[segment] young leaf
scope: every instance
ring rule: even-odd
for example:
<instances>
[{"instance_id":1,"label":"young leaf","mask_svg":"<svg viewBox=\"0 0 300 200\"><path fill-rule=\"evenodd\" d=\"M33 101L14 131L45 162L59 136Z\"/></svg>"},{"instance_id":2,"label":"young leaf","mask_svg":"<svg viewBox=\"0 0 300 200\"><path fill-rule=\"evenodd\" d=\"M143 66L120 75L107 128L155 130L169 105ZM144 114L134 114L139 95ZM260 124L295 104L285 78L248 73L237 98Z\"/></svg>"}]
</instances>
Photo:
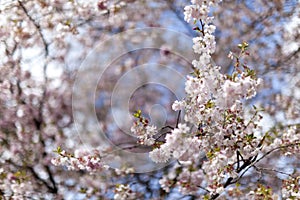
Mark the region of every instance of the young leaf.
<instances>
[{"instance_id":1,"label":"young leaf","mask_svg":"<svg viewBox=\"0 0 300 200\"><path fill-rule=\"evenodd\" d=\"M135 118L140 118L141 116L141 110L140 109L136 111L133 115Z\"/></svg>"}]
</instances>

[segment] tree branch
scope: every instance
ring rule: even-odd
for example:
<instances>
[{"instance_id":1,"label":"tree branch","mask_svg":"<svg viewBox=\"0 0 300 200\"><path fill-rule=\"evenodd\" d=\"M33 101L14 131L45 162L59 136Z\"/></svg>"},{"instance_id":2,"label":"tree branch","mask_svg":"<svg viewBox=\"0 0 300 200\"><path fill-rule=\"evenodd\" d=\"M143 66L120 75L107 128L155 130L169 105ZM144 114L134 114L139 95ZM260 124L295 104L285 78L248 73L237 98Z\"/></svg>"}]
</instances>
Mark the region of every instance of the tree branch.
<instances>
[{"instance_id":1,"label":"tree branch","mask_svg":"<svg viewBox=\"0 0 300 200\"><path fill-rule=\"evenodd\" d=\"M19 0L18 2L21 8L24 12L27 17L32 23L35 27L37 31L40 36L41 39L44 46L45 54L45 63L43 68L44 78L46 83L47 81L47 77L46 73L47 67L47 60L49 53L49 46L47 42L46 41L45 37L42 32L41 26L33 19L31 15L30 16L27 9L24 5L23 2Z\"/></svg>"}]
</instances>

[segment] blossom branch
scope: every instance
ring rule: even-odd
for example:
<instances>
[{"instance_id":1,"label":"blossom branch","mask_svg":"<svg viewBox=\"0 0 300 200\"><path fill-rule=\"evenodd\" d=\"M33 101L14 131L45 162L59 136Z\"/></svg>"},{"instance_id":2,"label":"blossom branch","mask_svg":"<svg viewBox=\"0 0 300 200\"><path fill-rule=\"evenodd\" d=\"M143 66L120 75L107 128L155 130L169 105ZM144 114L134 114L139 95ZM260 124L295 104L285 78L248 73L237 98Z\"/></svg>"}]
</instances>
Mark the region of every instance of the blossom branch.
<instances>
[{"instance_id":1,"label":"blossom branch","mask_svg":"<svg viewBox=\"0 0 300 200\"><path fill-rule=\"evenodd\" d=\"M274 152L280 150L295 146L300 145L300 142L298 142L290 144L277 147L271 150L270 150L254 162L253 165L257 164L259 162L264 158Z\"/></svg>"},{"instance_id":2,"label":"blossom branch","mask_svg":"<svg viewBox=\"0 0 300 200\"><path fill-rule=\"evenodd\" d=\"M7 162L8 162L14 166L19 169L26 169L31 172L31 173L35 179L42 183L42 184L48 188L49 192L53 193L57 193L58 189L57 190L56 184L52 185L52 186L45 180L40 177L36 172L33 167L34 166L30 166L28 165L22 166L17 164L11 160L7 160Z\"/></svg>"},{"instance_id":3,"label":"blossom branch","mask_svg":"<svg viewBox=\"0 0 300 200\"><path fill-rule=\"evenodd\" d=\"M289 176L291 178L296 178L294 177L290 174L285 172L270 168L268 168L258 167L254 165L254 168L258 171L262 173L262 171L268 171L281 174Z\"/></svg>"},{"instance_id":4,"label":"blossom branch","mask_svg":"<svg viewBox=\"0 0 300 200\"><path fill-rule=\"evenodd\" d=\"M273 152L290 147L298 145L300 145L300 142L292 144L291 144L278 147L271 150L266 153L258 159L256 160L246 162L246 164L242 166L238 172L240 172L244 169L245 169L241 175L237 178L235 179L231 177L227 179L226 183L222 186L225 188L230 185L235 183L239 181L250 168L255 167L257 168L256 164L262 160L264 158ZM211 200L216 199L220 194L216 193L218 194L214 194L211 198ZM276 170L272 170L273 171L277 171L275 172L280 173L291 176L290 175L282 172L280 172Z\"/></svg>"},{"instance_id":5,"label":"blossom branch","mask_svg":"<svg viewBox=\"0 0 300 200\"><path fill-rule=\"evenodd\" d=\"M42 32L41 26L33 19L31 15L30 16L27 9L24 5L23 2L19 0L18 2L21 8L24 12L25 14L35 27L37 31L40 36L41 39L44 46L45 56L45 63L43 69L44 76L45 82L46 84L47 80L47 74L46 76L47 66L48 64L46 63L48 62L47 60L49 53L49 46L47 42L46 41L44 34Z\"/></svg>"}]
</instances>

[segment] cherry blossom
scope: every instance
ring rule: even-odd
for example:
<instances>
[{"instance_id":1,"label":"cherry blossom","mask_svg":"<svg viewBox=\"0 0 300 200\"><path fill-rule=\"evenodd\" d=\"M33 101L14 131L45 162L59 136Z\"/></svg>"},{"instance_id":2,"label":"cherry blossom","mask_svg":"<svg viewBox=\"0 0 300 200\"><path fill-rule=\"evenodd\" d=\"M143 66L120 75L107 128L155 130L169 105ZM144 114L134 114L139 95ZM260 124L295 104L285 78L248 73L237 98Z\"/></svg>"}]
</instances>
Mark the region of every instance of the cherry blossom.
<instances>
[{"instance_id":1,"label":"cherry blossom","mask_svg":"<svg viewBox=\"0 0 300 200\"><path fill-rule=\"evenodd\" d=\"M190 0L191 4L184 7L181 1L137 1L133 0L65 1L47 0L0 2L0 52L1 58L0 77L0 196L9 199L99 199L171 199L175 197L197 199L299 199L299 155L300 149L299 114L299 3L295 1L267 1L245 2ZM107 165L108 160L123 156L106 146L95 147L98 141L93 137L94 126L85 115L86 124L79 128L74 125L72 109L72 88L78 66L98 41L104 41L112 35L128 29L150 26L177 28L194 36L192 49L197 56L190 66L184 65L187 76L184 89L185 97L170 104L168 108L174 115L163 128L155 125L139 111L134 114L135 120L130 130L138 147L145 146L149 151L149 158L156 163L170 163L165 168L149 173L137 174L132 166L123 165L115 169ZM99 90L104 97L103 104L109 102L109 91L122 74L138 65L153 61L153 56L147 53L137 56L136 52L130 52L129 56L118 63L105 75ZM100 126L114 136L118 142L123 140L109 115L111 109L96 108ZM182 64L179 59L172 63L172 50L168 44L162 44L163 57L159 62L172 66ZM131 104L130 112L140 106L148 99L159 96L151 92ZM91 143L89 147L83 145L78 134ZM83 96L89 96L91 91L82 89Z\"/></svg>"}]
</instances>

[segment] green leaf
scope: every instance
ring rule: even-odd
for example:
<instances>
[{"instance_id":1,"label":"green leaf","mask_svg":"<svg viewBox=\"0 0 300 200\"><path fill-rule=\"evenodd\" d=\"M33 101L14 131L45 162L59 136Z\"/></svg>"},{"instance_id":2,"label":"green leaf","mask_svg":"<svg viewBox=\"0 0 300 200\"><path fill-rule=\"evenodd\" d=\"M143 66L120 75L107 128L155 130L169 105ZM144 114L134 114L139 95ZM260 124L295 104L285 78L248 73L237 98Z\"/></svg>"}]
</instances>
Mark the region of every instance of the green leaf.
<instances>
[{"instance_id":1,"label":"green leaf","mask_svg":"<svg viewBox=\"0 0 300 200\"><path fill-rule=\"evenodd\" d=\"M237 117L237 122L239 122L239 123L243 121L243 119L239 117Z\"/></svg>"},{"instance_id":2,"label":"green leaf","mask_svg":"<svg viewBox=\"0 0 300 200\"><path fill-rule=\"evenodd\" d=\"M209 100L205 105L206 110L207 109L212 108L216 105L215 104L212 100Z\"/></svg>"},{"instance_id":3,"label":"green leaf","mask_svg":"<svg viewBox=\"0 0 300 200\"><path fill-rule=\"evenodd\" d=\"M232 81L236 81L235 80L238 75L239 74L235 72L232 76L231 79Z\"/></svg>"},{"instance_id":4,"label":"green leaf","mask_svg":"<svg viewBox=\"0 0 300 200\"><path fill-rule=\"evenodd\" d=\"M60 146L58 146L56 150L53 150L53 152L60 154L61 154L62 150Z\"/></svg>"},{"instance_id":5,"label":"green leaf","mask_svg":"<svg viewBox=\"0 0 300 200\"><path fill-rule=\"evenodd\" d=\"M247 49L249 46L249 44L247 42L243 42L240 44L238 44L238 49L239 47L242 51L243 53L246 49L247 51Z\"/></svg>"},{"instance_id":6,"label":"green leaf","mask_svg":"<svg viewBox=\"0 0 300 200\"><path fill-rule=\"evenodd\" d=\"M85 188L80 188L79 193L83 193L83 194L87 192L87 189Z\"/></svg>"},{"instance_id":7,"label":"green leaf","mask_svg":"<svg viewBox=\"0 0 300 200\"><path fill-rule=\"evenodd\" d=\"M195 69L193 73L192 71L190 74L196 77L200 77L201 74L199 69Z\"/></svg>"},{"instance_id":8,"label":"green leaf","mask_svg":"<svg viewBox=\"0 0 300 200\"><path fill-rule=\"evenodd\" d=\"M71 20L66 20L65 23L66 24L64 25L71 26L72 22Z\"/></svg>"},{"instance_id":9,"label":"green leaf","mask_svg":"<svg viewBox=\"0 0 300 200\"><path fill-rule=\"evenodd\" d=\"M255 70L248 69L246 70L247 76L249 76L255 78L256 77L256 73Z\"/></svg>"},{"instance_id":10,"label":"green leaf","mask_svg":"<svg viewBox=\"0 0 300 200\"><path fill-rule=\"evenodd\" d=\"M141 117L141 113L142 113L140 109L138 110L132 115L136 118L140 118Z\"/></svg>"},{"instance_id":11,"label":"green leaf","mask_svg":"<svg viewBox=\"0 0 300 200\"><path fill-rule=\"evenodd\" d=\"M23 171L18 171L14 173L15 179L16 177L16 181L20 184L22 181L26 179L26 171L22 170Z\"/></svg>"},{"instance_id":12,"label":"green leaf","mask_svg":"<svg viewBox=\"0 0 300 200\"><path fill-rule=\"evenodd\" d=\"M0 180L2 180L6 179L7 175L7 173L1 173L0 176Z\"/></svg>"},{"instance_id":13,"label":"green leaf","mask_svg":"<svg viewBox=\"0 0 300 200\"><path fill-rule=\"evenodd\" d=\"M178 176L182 171L182 168L180 167L178 168L176 168L175 172Z\"/></svg>"},{"instance_id":14,"label":"green leaf","mask_svg":"<svg viewBox=\"0 0 300 200\"><path fill-rule=\"evenodd\" d=\"M211 152L208 152L206 156L208 156L206 157L210 159L213 158L214 154L214 153L210 151Z\"/></svg>"},{"instance_id":15,"label":"green leaf","mask_svg":"<svg viewBox=\"0 0 300 200\"><path fill-rule=\"evenodd\" d=\"M252 142L252 140L256 138L253 133L245 136L247 137L246 138L247 142Z\"/></svg>"}]
</instances>

